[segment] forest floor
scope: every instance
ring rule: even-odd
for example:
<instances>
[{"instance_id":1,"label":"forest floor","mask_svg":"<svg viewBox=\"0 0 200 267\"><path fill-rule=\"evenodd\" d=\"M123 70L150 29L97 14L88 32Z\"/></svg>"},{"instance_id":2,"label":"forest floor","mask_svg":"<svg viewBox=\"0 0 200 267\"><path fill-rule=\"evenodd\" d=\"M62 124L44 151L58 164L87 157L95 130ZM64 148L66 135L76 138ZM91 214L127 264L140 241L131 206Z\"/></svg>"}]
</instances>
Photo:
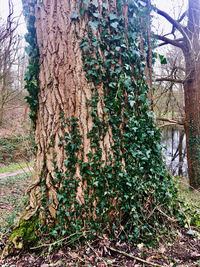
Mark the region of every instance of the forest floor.
<instances>
[{"instance_id":1,"label":"forest floor","mask_svg":"<svg viewBox=\"0 0 200 267\"><path fill-rule=\"evenodd\" d=\"M34 252L24 253L0 261L0 266L5 267L21 267L36 266L41 267L60 266L85 266L89 267L120 266L125 266L129 267L136 266L184 266L200 266L200 230L196 227L190 227L177 230L174 234L174 238L165 237L161 237L156 246L150 248L142 244L135 246L126 243L113 241L109 241L107 237L102 238L98 238L92 242L73 249L64 244L59 248L53 248L50 243L40 254ZM0 180L0 254L2 252L13 226L17 221L27 198L25 192L32 180L31 173L22 173L17 175L2 177ZM188 205L193 205L194 210L200 203L200 192L191 193L184 182L181 193L187 200Z\"/></svg>"}]
</instances>

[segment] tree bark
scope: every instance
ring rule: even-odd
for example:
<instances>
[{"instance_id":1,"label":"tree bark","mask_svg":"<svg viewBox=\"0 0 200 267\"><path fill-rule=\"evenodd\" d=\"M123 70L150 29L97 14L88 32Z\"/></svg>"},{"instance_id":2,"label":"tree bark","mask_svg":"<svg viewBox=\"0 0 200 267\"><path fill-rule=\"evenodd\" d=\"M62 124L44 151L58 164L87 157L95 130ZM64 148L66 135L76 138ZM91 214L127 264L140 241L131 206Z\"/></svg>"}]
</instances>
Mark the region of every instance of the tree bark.
<instances>
[{"instance_id":1,"label":"tree bark","mask_svg":"<svg viewBox=\"0 0 200 267\"><path fill-rule=\"evenodd\" d=\"M147 98L148 88L144 77L146 58L144 58L145 47L140 51L141 33L144 29L133 15L137 6L132 3L117 1L99 1L42 0L42 7L38 4L34 5L35 27L40 56L39 89L38 98L39 104L37 113L35 137L37 148L37 154L34 181L29 190L29 201L18 227L11 236L9 243L4 251L4 256L25 247L25 240L29 246L33 238L33 232L37 235L37 223L41 223L47 232L56 232L56 237L87 230L99 232L106 231L113 234L122 235L126 228L133 237L139 238L141 234L154 229L155 208L160 205L170 213L168 207L172 205L171 196L175 194L174 187L162 161L159 143L161 135L155 126ZM131 27L135 32L136 36L126 33ZM143 227L140 221L149 222L148 227ZM141 13L145 10L143 6L138 5ZM103 19L95 21L101 14ZM129 26L129 18L133 18ZM136 32L135 27L142 30ZM90 7L85 9L89 2ZM24 1L25 7L28 1ZM125 234L124 239L129 235ZM172 206L171 211L175 210Z\"/></svg>"}]
</instances>

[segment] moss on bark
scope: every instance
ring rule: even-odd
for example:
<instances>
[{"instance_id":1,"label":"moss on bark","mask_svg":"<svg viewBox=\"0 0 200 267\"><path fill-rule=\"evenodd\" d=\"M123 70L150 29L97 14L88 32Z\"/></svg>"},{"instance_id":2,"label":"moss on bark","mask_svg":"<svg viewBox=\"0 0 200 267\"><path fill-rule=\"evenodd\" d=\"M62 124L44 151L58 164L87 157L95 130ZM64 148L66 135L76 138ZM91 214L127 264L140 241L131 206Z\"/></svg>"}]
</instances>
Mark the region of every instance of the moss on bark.
<instances>
[{"instance_id":1,"label":"moss on bark","mask_svg":"<svg viewBox=\"0 0 200 267\"><path fill-rule=\"evenodd\" d=\"M37 243L38 237L37 232L38 224L38 220L32 217L30 220L26 221L24 220L20 222L19 223L14 229L12 235L11 235L7 244L3 251L2 256L0 257L4 258L8 256L9 255L18 254L20 251L25 249Z\"/></svg>"}]
</instances>

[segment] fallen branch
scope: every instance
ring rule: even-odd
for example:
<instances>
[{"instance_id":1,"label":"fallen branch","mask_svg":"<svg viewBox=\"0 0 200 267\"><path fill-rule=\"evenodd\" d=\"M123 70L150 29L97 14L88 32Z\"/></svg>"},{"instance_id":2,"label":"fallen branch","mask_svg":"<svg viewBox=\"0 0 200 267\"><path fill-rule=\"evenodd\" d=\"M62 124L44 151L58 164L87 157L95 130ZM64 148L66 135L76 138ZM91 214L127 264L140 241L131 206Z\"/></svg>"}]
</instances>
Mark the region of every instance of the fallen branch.
<instances>
[{"instance_id":1,"label":"fallen branch","mask_svg":"<svg viewBox=\"0 0 200 267\"><path fill-rule=\"evenodd\" d=\"M133 259L134 259L140 262L153 266L159 267L163 267L163 265L156 264L151 262L145 261L145 260L140 258L127 253L116 249L111 247L106 247L109 249L114 252L116 252L120 254L130 258Z\"/></svg>"}]
</instances>

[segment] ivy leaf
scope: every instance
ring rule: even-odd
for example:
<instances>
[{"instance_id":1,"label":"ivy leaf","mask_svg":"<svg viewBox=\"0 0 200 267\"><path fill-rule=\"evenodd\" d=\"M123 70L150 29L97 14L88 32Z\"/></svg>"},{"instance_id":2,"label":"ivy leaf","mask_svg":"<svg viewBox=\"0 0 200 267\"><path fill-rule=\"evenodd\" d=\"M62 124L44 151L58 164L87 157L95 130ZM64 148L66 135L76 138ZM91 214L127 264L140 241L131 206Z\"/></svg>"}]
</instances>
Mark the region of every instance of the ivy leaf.
<instances>
[{"instance_id":1,"label":"ivy leaf","mask_svg":"<svg viewBox=\"0 0 200 267\"><path fill-rule=\"evenodd\" d=\"M192 236L196 235L195 234L191 229L187 231L187 234Z\"/></svg>"},{"instance_id":2,"label":"ivy leaf","mask_svg":"<svg viewBox=\"0 0 200 267\"><path fill-rule=\"evenodd\" d=\"M129 102L131 107L134 107L135 103L135 102L136 101L132 100L130 101Z\"/></svg>"},{"instance_id":3,"label":"ivy leaf","mask_svg":"<svg viewBox=\"0 0 200 267\"><path fill-rule=\"evenodd\" d=\"M119 23L118 22L114 22L110 24L112 25L111 26L116 29L117 28Z\"/></svg>"},{"instance_id":4,"label":"ivy leaf","mask_svg":"<svg viewBox=\"0 0 200 267\"><path fill-rule=\"evenodd\" d=\"M120 47L118 45L115 49L116 51L120 51Z\"/></svg>"},{"instance_id":5,"label":"ivy leaf","mask_svg":"<svg viewBox=\"0 0 200 267\"><path fill-rule=\"evenodd\" d=\"M92 13L92 14L95 18L99 18L100 14L96 12Z\"/></svg>"},{"instance_id":6,"label":"ivy leaf","mask_svg":"<svg viewBox=\"0 0 200 267\"><path fill-rule=\"evenodd\" d=\"M93 185L98 186L99 182L97 181L96 180L93 184Z\"/></svg>"},{"instance_id":7,"label":"ivy leaf","mask_svg":"<svg viewBox=\"0 0 200 267\"><path fill-rule=\"evenodd\" d=\"M25 79L29 81L31 80L31 76L29 72L26 72L25 75Z\"/></svg>"},{"instance_id":8,"label":"ivy leaf","mask_svg":"<svg viewBox=\"0 0 200 267\"><path fill-rule=\"evenodd\" d=\"M70 160L65 160L67 161L64 161L65 166L68 167L69 161Z\"/></svg>"},{"instance_id":9,"label":"ivy leaf","mask_svg":"<svg viewBox=\"0 0 200 267\"><path fill-rule=\"evenodd\" d=\"M103 5L102 5L104 9L106 9L107 11L108 7L107 4L103 3Z\"/></svg>"},{"instance_id":10,"label":"ivy leaf","mask_svg":"<svg viewBox=\"0 0 200 267\"><path fill-rule=\"evenodd\" d=\"M114 14L110 13L108 16L111 21L117 19L117 16Z\"/></svg>"},{"instance_id":11,"label":"ivy leaf","mask_svg":"<svg viewBox=\"0 0 200 267\"><path fill-rule=\"evenodd\" d=\"M92 2L91 5L92 5L97 8L98 8L99 5L98 2Z\"/></svg>"},{"instance_id":12,"label":"ivy leaf","mask_svg":"<svg viewBox=\"0 0 200 267\"><path fill-rule=\"evenodd\" d=\"M167 60L164 56L159 54L160 61L162 65L165 64L167 64Z\"/></svg>"},{"instance_id":13,"label":"ivy leaf","mask_svg":"<svg viewBox=\"0 0 200 267\"><path fill-rule=\"evenodd\" d=\"M144 7L146 6L146 3L143 1L139 1L139 4Z\"/></svg>"},{"instance_id":14,"label":"ivy leaf","mask_svg":"<svg viewBox=\"0 0 200 267\"><path fill-rule=\"evenodd\" d=\"M98 28L99 23L97 22L91 22L90 20L89 24L90 26L93 30L97 30Z\"/></svg>"},{"instance_id":15,"label":"ivy leaf","mask_svg":"<svg viewBox=\"0 0 200 267\"><path fill-rule=\"evenodd\" d=\"M71 18L72 19L77 19L78 17L78 11L76 10L72 13Z\"/></svg>"}]
</instances>

